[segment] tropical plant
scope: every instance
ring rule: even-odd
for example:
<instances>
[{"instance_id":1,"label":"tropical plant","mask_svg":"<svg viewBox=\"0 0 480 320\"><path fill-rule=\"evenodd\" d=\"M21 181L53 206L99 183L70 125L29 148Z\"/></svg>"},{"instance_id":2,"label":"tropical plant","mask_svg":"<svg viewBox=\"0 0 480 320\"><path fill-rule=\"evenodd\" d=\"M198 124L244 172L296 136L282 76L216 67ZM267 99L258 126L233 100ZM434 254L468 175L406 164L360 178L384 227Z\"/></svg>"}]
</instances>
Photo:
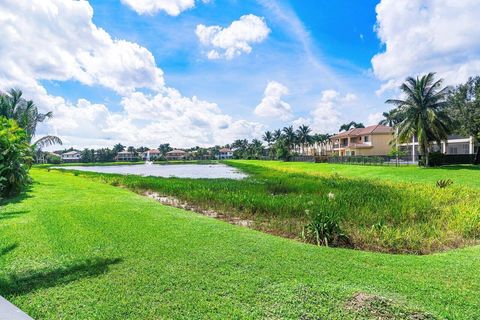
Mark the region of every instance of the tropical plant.
<instances>
[{"instance_id":1,"label":"tropical plant","mask_svg":"<svg viewBox=\"0 0 480 320\"><path fill-rule=\"evenodd\" d=\"M272 132L268 131L266 131L263 136L262 139L266 142L268 146L272 146L271 145L274 140Z\"/></svg>"},{"instance_id":2,"label":"tropical plant","mask_svg":"<svg viewBox=\"0 0 480 320\"><path fill-rule=\"evenodd\" d=\"M164 143L166 144L161 144L158 148L158 149L161 153L162 156L164 156L169 152L173 150L170 145L169 143Z\"/></svg>"},{"instance_id":3,"label":"tropical plant","mask_svg":"<svg viewBox=\"0 0 480 320\"><path fill-rule=\"evenodd\" d=\"M281 137L282 135L282 131L281 129L277 129L273 131L272 136L274 140L274 141L278 141Z\"/></svg>"},{"instance_id":4,"label":"tropical plant","mask_svg":"<svg viewBox=\"0 0 480 320\"><path fill-rule=\"evenodd\" d=\"M348 237L342 230L337 216L323 209L321 209L312 214L309 210L306 211L307 215L311 215L311 222L304 227L302 233L302 237L306 242L313 243L319 246L336 246L348 244Z\"/></svg>"},{"instance_id":5,"label":"tropical plant","mask_svg":"<svg viewBox=\"0 0 480 320\"><path fill-rule=\"evenodd\" d=\"M341 125L340 130L339 128L340 133L342 131L348 131L352 129L353 128L364 128L366 127L362 124L364 123L358 123L354 121L351 122L346 124Z\"/></svg>"},{"instance_id":6,"label":"tropical plant","mask_svg":"<svg viewBox=\"0 0 480 320\"><path fill-rule=\"evenodd\" d=\"M29 138L27 132L23 129L19 127L15 120L4 117L0 117L0 197L12 196L19 193L30 181L28 174L32 161L32 155L29 143Z\"/></svg>"},{"instance_id":7,"label":"tropical plant","mask_svg":"<svg viewBox=\"0 0 480 320\"><path fill-rule=\"evenodd\" d=\"M435 73L430 73L421 77L414 78L410 77L402 84L400 88L404 95L404 99L390 99L385 102L394 105L403 119L396 127L396 138L402 143L411 141L412 137L417 137L422 158L422 162L425 166L429 165L429 153L431 145L433 141L440 145L441 141L446 139L451 130L451 122L450 118L445 110L447 104L446 99L449 91L448 87L442 88L443 79L435 81Z\"/></svg>"},{"instance_id":8,"label":"tropical plant","mask_svg":"<svg viewBox=\"0 0 480 320\"><path fill-rule=\"evenodd\" d=\"M403 120L402 117L401 113L399 113L397 109L393 109L387 112L383 112L382 115L384 118L379 123L380 125L391 126L389 127L394 127L398 124Z\"/></svg>"},{"instance_id":9,"label":"tropical plant","mask_svg":"<svg viewBox=\"0 0 480 320\"><path fill-rule=\"evenodd\" d=\"M283 131L283 133L284 141L289 149L292 149L294 146L296 142L297 138L296 134L293 128L293 126L288 126L290 127L284 127L282 131Z\"/></svg>"},{"instance_id":10,"label":"tropical plant","mask_svg":"<svg viewBox=\"0 0 480 320\"><path fill-rule=\"evenodd\" d=\"M448 101L449 106L448 111L454 120L456 130L461 134L467 136L471 136L475 138L478 143L480 140L480 75L469 79L466 83L458 86L451 92ZM474 164L480 164L480 147L478 147Z\"/></svg>"},{"instance_id":11,"label":"tropical plant","mask_svg":"<svg viewBox=\"0 0 480 320\"><path fill-rule=\"evenodd\" d=\"M441 179L436 182L436 186L439 188L444 189L442 188L446 188L454 183L453 182L451 179Z\"/></svg>"},{"instance_id":12,"label":"tropical plant","mask_svg":"<svg viewBox=\"0 0 480 320\"><path fill-rule=\"evenodd\" d=\"M302 154L305 154L305 147L311 145L313 141L313 139L310 133L312 131L310 127L306 125L301 125L297 130L296 132L296 136L299 143L300 143Z\"/></svg>"},{"instance_id":13,"label":"tropical plant","mask_svg":"<svg viewBox=\"0 0 480 320\"><path fill-rule=\"evenodd\" d=\"M261 141L257 139L253 139L251 143L248 146L249 159L250 158L255 159L259 159L263 154L263 145Z\"/></svg>"},{"instance_id":14,"label":"tropical plant","mask_svg":"<svg viewBox=\"0 0 480 320\"><path fill-rule=\"evenodd\" d=\"M49 135L41 138L32 143L32 140L35 135L37 126L40 123L53 116L52 112L50 112L43 114L39 112L37 107L31 100L27 101L22 96L23 94L21 90L12 89L7 93L0 94L0 115L8 119L14 119L20 128L24 129L26 135L29 143L31 143L35 154L41 154L41 151L44 147L56 144L62 144L61 139L55 136Z\"/></svg>"},{"instance_id":15,"label":"tropical plant","mask_svg":"<svg viewBox=\"0 0 480 320\"><path fill-rule=\"evenodd\" d=\"M119 143L118 142L115 146L114 144L113 151L113 152L117 153L125 151L125 146Z\"/></svg>"}]
</instances>

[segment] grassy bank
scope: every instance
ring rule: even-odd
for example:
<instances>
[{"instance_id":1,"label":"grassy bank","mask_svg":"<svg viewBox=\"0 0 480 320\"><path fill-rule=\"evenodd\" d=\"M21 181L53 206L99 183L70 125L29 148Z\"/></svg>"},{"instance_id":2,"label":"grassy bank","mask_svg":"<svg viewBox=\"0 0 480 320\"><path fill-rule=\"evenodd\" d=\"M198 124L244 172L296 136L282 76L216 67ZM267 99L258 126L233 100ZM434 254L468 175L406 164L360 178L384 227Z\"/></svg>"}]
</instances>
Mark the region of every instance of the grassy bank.
<instances>
[{"instance_id":1,"label":"grassy bank","mask_svg":"<svg viewBox=\"0 0 480 320\"><path fill-rule=\"evenodd\" d=\"M385 318L414 319L473 319L480 318L480 274L480 247L475 247L426 256L390 255L340 249L321 248L277 237L232 225L189 212L162 206L154 201L125 190L68 173L33 169L34 184L28 194L3 205L0 210L0 293L37 319L227 319L277 318L292 319L368 319L381 314ZM371 294L369 300L351 299L359 293Z\"/></svg>"},{"instance_id":2,"label":"grassy bank","mask_svg":"<svg viewBox=\"0 0 480 320\"><path fill-rule=\"evenodd\" d=\"M223 214L253 221L252 228L291 238L299 238L303 228L311 219L311 215L319 210L325 210L338 215L341 227L355 248L376 251L403 253L429 253L474 244L480 236L480 199L478 189L468 186L469 180L457 178L452 186L442 189L436 186L434 177L420 183L410 183L402 181L408 178L406 174L395 170L404 168L387 168L369 167L371 175L377 170L376 175L387 172L391 176L396 175L397 181L375 178L360 178L358 172L347 178L346 170L353 172L360 167L332 167L324 165L253 161L231 161L230 164L250 174L249 178L239 181L232 180L186 179L109 175L94 173L78 173L110 184L125 186L140 193L151 189L162 195L173 196L194 205L201 210L215 210ZM420 168L409 168L412 177L423 173ZM439 177L447 174L449 169L436 169ZM309 168L304 174L298 173L304 168ZM328 194L334 194L333 200ZM337 173L342 170L343 176Z\"/></svg>"}]
</instances>

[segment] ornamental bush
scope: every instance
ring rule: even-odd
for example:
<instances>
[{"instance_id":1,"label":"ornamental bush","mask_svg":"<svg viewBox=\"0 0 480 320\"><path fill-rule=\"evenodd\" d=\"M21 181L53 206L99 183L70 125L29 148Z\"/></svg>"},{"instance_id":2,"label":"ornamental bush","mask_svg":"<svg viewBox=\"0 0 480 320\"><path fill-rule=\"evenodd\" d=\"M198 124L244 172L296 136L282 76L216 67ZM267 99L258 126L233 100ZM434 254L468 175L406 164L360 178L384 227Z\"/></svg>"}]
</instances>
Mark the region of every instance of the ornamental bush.
<instances>
[{"instance_id":1,"label":"ornamental bush","mask_svg":"<svg viewBox=\"0 0 480 320\"><path fill-rule=\"evenodd\" d=\"M4 117L0 117L0 197L3 198L16 195L24 189L30 181L28 174L29 169L32 163L32 154L28 136L24 130L20 128L15 121Z\"/></svg>"}]
</instances>

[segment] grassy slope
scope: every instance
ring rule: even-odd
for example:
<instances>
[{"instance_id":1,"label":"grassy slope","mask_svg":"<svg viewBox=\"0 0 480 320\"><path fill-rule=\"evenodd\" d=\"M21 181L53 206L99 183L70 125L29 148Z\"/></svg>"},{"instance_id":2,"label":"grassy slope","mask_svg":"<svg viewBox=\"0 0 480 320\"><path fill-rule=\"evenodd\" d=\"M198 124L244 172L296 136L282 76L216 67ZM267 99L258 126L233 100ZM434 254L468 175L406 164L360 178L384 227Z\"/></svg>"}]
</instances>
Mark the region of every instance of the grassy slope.
<instances>
[{"instance_id":1,"label":"grassy slope","mask_svg":"<svg viewBox=\"0 0 480 320\"><path fill-rule=\"evenodd\" d=\"M397 301L400 309L417 308L442 318L471 319L480 317L480 246L428 256L397 256L339 249L320 248L231 225L192 213L166 207L128 191L70 174L32 170L36 182L26 198L6 205L0 213L0 293L37 319L83 319L234 318L304 318L318 316L330 319L342 319L356 317L344 309L344 303L353 294L360 291L387 296Z\"/></svg>"},{"instance_id":2,"label":"grassy slope","mask_svg":"<svg viewBox=\"0 0 480 320\"><path fill-rule=\"evenodd\" d=\"M260 166L286 172L307 174L314 175L330 175L336 173L344 177L357 178L378 179L391 181L412 182L418 183L419 182L434 184L437 180L444 179L452 179L455 184L471 187L480 188L480 166L461 165L455 166L446 166L439 168L420 168L416 166L403 166L401 167L379 166L344 165L338 164L314 163L294 162L262 161L242 160L244 161L230 161L231 164L240 163Z\"/></svg>"},{"instance_id":3,"label":"grassy slope","mask_svg":"<svg viewBox=\"0 0 480 320\"><path fill-rule=\"evenodd\" d=\"M427 171L417 168L337 166L259 161L231 161L227 163L250 173L250 178L242 180L218 179L161 179L153 177L128 176L93 173L79 173L111 184L125 186L139 192L153 190L164 195L174 196L203 209L212 209L225 214L254 221L253 228L296 239L301 235L302 229L311 219L304 210L314 213L320 210L334 212L338 215L343 229L357 248L375 251L393 252L428 253L470 245L480 238L480 199L477 188L463 185L467 178L456 178L454 185L444 189L436 188L436 177L430 177L430 182L416 183L401 182L397 180L409 178L407 174L397 170L409 169L410 178ZM365 178L357 173L358 169L382 177L395 176L392 180ZM441 176L451 172L444 169L431 171ZM344 170L342 175L332 175L333 169ZM335 201L330 201L327 195L331 192L335 194ZM474 174L480 171L470 170Z\"/></svg>"}]
</instances>

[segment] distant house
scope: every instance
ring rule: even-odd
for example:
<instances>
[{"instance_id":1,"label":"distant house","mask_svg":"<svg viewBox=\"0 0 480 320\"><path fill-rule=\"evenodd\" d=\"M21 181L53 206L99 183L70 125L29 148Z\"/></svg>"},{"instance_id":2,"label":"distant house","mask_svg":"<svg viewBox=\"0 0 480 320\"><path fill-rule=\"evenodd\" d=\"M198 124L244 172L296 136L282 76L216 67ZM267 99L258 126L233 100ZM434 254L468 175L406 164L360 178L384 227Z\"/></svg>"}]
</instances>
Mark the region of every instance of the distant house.
<instances>
[{"instance_id":1,"label":"distant house","mask_svg":"<svg viewBox=\"0 0 480 320\"><path fill-rule=\"evenodd\" d=\"M457 135L450 135L446 141L442 141L440 145L435 144L437 143L432 143L432 151L438 151L444 154L452 155L456 155L475 154L477 146L473 137L464 137ZM414 162L418 161L419 157L419 147L418 140L415 136L410 143L399 144L399 149L404 152L407 156L412 157L412 161Z\"/></svg>"},{"instance_id":2,"label":"distant house","mask_svg":"<svg viewBox=\"0 0 480 320\"><path fill-rule=\"evenodd\" d=\"M136 156L133 152L125 151L121 151L123 152L118 152L117 156L115 158L116 161L134 161L138 160L138 156Z\"/></svg>"},{"instance_id":3,"label":"distant house","mask_svg":"<svg viewBox=\"0 0 480 320\"><path fill-rule=\"evenodd\" d=\"M381 125L375 125L364 128L355 128L348 131L342 132L332 137L331 139L333 146L333 152L339 156L371 156L384 155L388 154L392 147L390 144L393 138L394 130L392 127Z\"/></svg>"},{"instance_id":4,"label":"distant house","mask_svg":"<svg viewBox=\"0 0 480 320\"><path fill-rule=\"evenodd\" d=\"M152 161L157 159L161 157L161 152L157 149L150 149L152 150L148 150L142 153L141 156L143 160L150 160Z\"/></svg>"},{"instance_id":5,"label":"distant house","mask_svg":"<svg viewBox=\"0 0 480 320\"><path fill-rule=\"evenodd\" d=\"M81 153L79 151L75 151L76 150L67 152L61 154L62 161L68 163L76 162L80 162L81 157Z\"/></svg>"},{"instance_id":6,"label":"distant house","mask_svg":"<svg viewBox=\"0 0 480 320\"><path fill-rule=\"evenodd\" d=\"M167 152L166 157L167 160L183 160L187 158L188 154L188 153L182 150L173 150L169 152Z\"/></svg>"},{"instance_id":7,"label":"distant house","mask_svg":"<svg viewBox=\"0 0 480 320\"><path fill-rule=\"evenodd\" d=\"M233 151L231 149L227 148L223 148L219 150L219 154L218 154L217 158L221 160L224 159L232 159L233 157Z\"/></svg>"}]
</instances>

